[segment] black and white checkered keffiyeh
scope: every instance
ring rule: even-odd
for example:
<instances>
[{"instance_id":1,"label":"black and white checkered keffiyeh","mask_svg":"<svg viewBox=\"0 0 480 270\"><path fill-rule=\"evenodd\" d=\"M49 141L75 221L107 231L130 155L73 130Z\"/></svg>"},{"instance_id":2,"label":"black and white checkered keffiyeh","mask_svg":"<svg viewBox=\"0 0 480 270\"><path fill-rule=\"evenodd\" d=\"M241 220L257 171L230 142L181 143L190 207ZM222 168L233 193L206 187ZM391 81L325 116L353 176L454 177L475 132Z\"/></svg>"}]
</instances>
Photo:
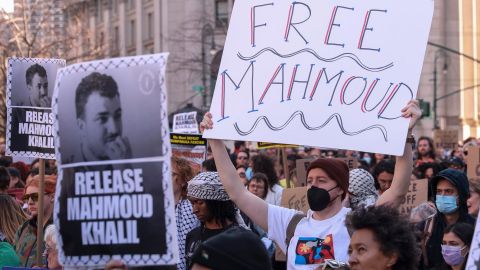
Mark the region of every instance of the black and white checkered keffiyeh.
<instances>
[{"instance_id":1,"label":"black and white checkered keffiyeh","mask_svg":"<svg viewBox=\"0 0 480 270\"><path fill-rule=\"evenodd\" d=\"M198 199L207 200L228 201L230 199L222 184L220 181L219 173L215 172L202 172L189 181L187 191L187 196Z\"/></svg>"},{"instance_id":2,"label":"black and white checkered keffiyeh","mask_svg":"<svg viewBox=\"0 0 480 270\"><path fill-rule=\"evenodd\" d=\"M354 169L350 171L349 180L349 186L348 190L350 193L350 206L353 210L359 207L366 207L372 205L374 205L378 198L378 194L375 187L374 180L373 176L367 171L363 169Z\"/></svg>"}]
</instances>

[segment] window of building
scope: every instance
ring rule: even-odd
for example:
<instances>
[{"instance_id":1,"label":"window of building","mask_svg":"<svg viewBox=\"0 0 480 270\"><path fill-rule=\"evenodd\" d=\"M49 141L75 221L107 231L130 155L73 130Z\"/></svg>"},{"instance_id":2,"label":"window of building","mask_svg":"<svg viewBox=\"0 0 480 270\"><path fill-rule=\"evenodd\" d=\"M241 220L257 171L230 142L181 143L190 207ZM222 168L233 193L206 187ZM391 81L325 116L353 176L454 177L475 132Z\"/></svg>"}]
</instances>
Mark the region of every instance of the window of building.
<instances>
[{"instance_id":1,"label":"window of building","mask_svg":"<svg viewBox=\"0 0 480 270\"><path fill-rule=\"evenodd\" d=\"M105 40L104 33L102 32L100 32L99 43L99 47L103 47L104 45L104 38Z\"/></svg>"},{"instance_id":2,"label":"window of building","mask_svg":"<svg viewBox=\"0 0 480 270\"><path fill-rule=\"evenodd\" d=\"M103 0L97 0L97 14L99 22L103 22Z\"/></svg>"},{"instance_id":3,"label":"window of building","mask_svg":"<svg viewBox=\"0 0 480 270\"><path fill-rule=\"evenodd\" d=\"M134 9L135 8L135 4L136 0L128 0L128 8L130 9Z\"/></svg>"},{"instance_id":4,"label":"window of building","mask_svg":"<svg viewBox=\"0 0 480 270\"><path fill-rule=\"evenodd\" d=\"M229 11L229 9L228 0L216 0L215 3L215 10L216 26L218 27L222 27L228 25Z\"/></svg>"},{"instance_id":5,"label":"window of building","mask_svg":"<svg viewBox=\"0 0 480 270\"><path fill-rule=\"evenodd\" d=\"M135 20L131 20L129 26L129 46L131 46L135 45L136 33L136 31Z\"/></svg>"},{"instance_id":6,"label":"window of building","mask_svg":"<svg viewBox=\"0 0 480 270\"><path fill-rule=\"evenodd\" d=\"M112 0L112 6L113 14L116 15L118 14L118 0Z\"/></svg>"},{"instance_id":7,"label":"window of building","mask_svg":"<svg viewBox=\"0 0 480 270\"><path fill-rule=\"evenodd\" d=\"M147 39L149 39L149 40L153 38L153 34L154 22L153 14L152 13L148 13L147 16Z\"/></svg>"},{"instance_id":8,"label":"window of building","mask_svg":"<svg viewBox=\"0 0 480 270\"><path fill-rule=\"evenodd\" d=\"M113 49L116 51L120 50L119 49L119 28L120 27L116 26L114 28L114 40Z\"/></svg>"}]
</instances>

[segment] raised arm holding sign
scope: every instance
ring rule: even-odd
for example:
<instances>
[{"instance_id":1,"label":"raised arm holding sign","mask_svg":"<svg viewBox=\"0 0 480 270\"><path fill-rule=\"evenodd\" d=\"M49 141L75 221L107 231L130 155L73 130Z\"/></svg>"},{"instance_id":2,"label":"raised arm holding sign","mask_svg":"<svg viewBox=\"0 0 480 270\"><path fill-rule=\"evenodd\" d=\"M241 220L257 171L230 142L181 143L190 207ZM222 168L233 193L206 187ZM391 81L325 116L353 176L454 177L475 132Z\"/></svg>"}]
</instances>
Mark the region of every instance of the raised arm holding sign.
<instances>
[{"instance_id":1,"label":"raised arm holding sign","mask_svg":"<svg viewBox=\"0 0 480 270\"><path fill-rule=\"evenodd\" d=\"M349 175L347 165L342 161L330 159L316 159L309 167L307 171L307 197L310 207L304 222L300 222L296 230L297 234L288 244L289 249L287 263L289 269L298 269L296 265L297 246L313 236L321 243L327 239L332 240L328 247L319 245L320 248L329 248L336 253L322 254L321 259L306 262L306 264L321 264L327 259L334 259L345 262L348 260L347 249L350 239L344 221L350 209L342 207L342 201L345 197L348 189ZM297 211L267 204L261 199L250 193L243 187L232 163L228 157L223 141L210 139L209 141L222 182L230 197L240 209L250 217L252 221L268 232L270 238L276 241L284 253L287 249L286 238L286 228ZM380 197L375 205L388 204L398 207L408 190L413 163L412 154L412 145L406 142L403 156L397 158L393 183L391 188ZM417 101L411 101L402 111L402 117L411 118L409 129L409 133L420 116L420 110ZM212 114L207 113L200 126L201 131L213 128ZM298 235L307 236L307 238L298 237ZM317 223L328 220L326 223Z\"/></svg>"}]
</instances>

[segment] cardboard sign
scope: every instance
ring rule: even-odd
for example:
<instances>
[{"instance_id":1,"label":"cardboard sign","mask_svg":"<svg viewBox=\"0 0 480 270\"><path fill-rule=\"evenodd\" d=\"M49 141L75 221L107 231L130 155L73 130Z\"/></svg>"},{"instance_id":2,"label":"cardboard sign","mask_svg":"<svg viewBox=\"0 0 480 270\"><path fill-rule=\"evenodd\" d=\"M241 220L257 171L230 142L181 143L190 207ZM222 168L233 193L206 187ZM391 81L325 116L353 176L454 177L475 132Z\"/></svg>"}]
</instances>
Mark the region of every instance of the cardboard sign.
<instances>
[{"instance_id":1,"label":"cardboard sign","mask_svg":"<svg viewBox=\"0 0 480 270\"><path fill-rule=\"evenodd\" d=\"M296 188L292 188L284 189L282 194L281 201L281 206L284 207L291 209L295 209L303 212L306 214L309 208L309 206L307 198L307 187L298 187Z\"/></svg>"},{"instance_id":2,"label":"cardboard sign","mask_svg":"<svg viewBox=\"0 0 480 270\"><path fill-rule=\"evenodd\" d=\"M480 269L480 219L477 218L474 235L470 246L470 249L467 262L465 268L467 270L475 270Z\"/></svg>"},{"instance_id":3,"label":"cardboard sign","mask_svg":"<svg viewBox=\"0 0 480 270\"><path fill-rule=\"evenodd\" d=\"M296 185L297 187L301 187L306 186L306 179L307 177L306 172L310 163L315 159L297 159L296 161L297 181ZM334 159L340 160L346 163L350 170L357 168L358 168L358 160L354 158L336 158Z\"/></svg>"},{"instance_id":4,"label":"cardboard sign","mask_svg":"<svg viewBox=\"0 0 480 270\"><path fill-rule=\"evenodd\" d=\"M399 209L402 214L409 214L412 209L425 202L428 200L428 179L423 179L419 180L415 180L410 182L409 188L407 193L404 198L402 203Z\"/></svg>"},{"instance_id":5,"label":"cardboard sign","mask_svg":"<svg viewBox=\"0 0 480 270\"><path fill-rule=\"evenodd\" d=\"M117 258L132 266L165 265L176 265L178 258L178 248L170 165L171 151L168 128L165 72L168 54L158 54L111 59L75 64L59 70L53 100L53 111L56 122L55 144L59 171L55 200L54 221L60 233L58 241L60 263L65 267L103 268L110 259Z\"/></svg>"},{"instance_id":6,"label":"cardboard sign","mask_svg":"<svg viewBox=\"0 0 480 270\"><path fill-rule=\"evenodd\" d=\"M17 157L25 157L55 159L54 136L54 118L51 109L52 95L58 69L65 66L66 61L62 59L18 58L8 58L7 101L7 114L6 155Z\"/></svg>"},{"instance_id":7,"label":"cardboard sign","mask_svg":"<svg viewBox=\"0 0 480 270\"><path fill-rule=\"evenodd\" d=\"M200 173L202 169L202 165L206 158L207 150L207 140L203 139L201 135L193 134L186 134L170 133L170 139L172 150L172 155L181 158L188 160L196 173Z\"/></svg>"},{"instance_id":8,"label":"cardboard sign","mask_svg":"<svg viewBox=\"0 0 480 270\"><path fill-rule=\"evenodd\" d=\"M434 130L434 135L433 139L435 144L436 149L437 148L452 149L456 149L459 140L458 131L456 130Z\"/></svg>"},{"instance_id":9,"label":"cardboard sign","mask_svg":"<svg viewBox=\"0 0 480 270\"><path fill-rule=\"evenodd\" d=\"M173 118L173 125L172 129L174 133L190 133L195 134L199 133L199 131L198 124L196 119L197 115L197 111L193 111L191 112L175 114Z\"/></svg>"},{"instance_id":10,"label":"cardboard sign","mask_svg":"<svg viewBox=\"0 0 480 270\"><path fill-rule=\"evenodd\" d=\"M468 148L468 154L466 158L467 168L467 175L468 179L471 179L480 178L480 148L477 146L471 146L469 147Z\"/></svg>"},{"instance_id":11,"label":"cardboard sign","mask_svg":"<svg viewBox=\"0 0 480 270\"><path fill-rule=\"evenodd\" d=\"M264 141L287 144L295 144L398 155L403 153L409 119L401 118L401 109L416 96L434 9L434 0L381 1L373 0L338 2L338 0L271 1L261 0L242 0L235 3L210 110L215 127L205 133L203 137L210 138L251 141Z\"/></svg>"},{"instance_id":12,"label":"cardboard sign","mask_svg":"<svg viewBox=\"0 0 480 270\"><path fill-rule=\"evenodd\" d=\"M276 148L283 148L294 147L298 147L298 145L286 144L280 144L264 142L257 142L257 149L261 149Z\"/></svg>"}]
</instances>

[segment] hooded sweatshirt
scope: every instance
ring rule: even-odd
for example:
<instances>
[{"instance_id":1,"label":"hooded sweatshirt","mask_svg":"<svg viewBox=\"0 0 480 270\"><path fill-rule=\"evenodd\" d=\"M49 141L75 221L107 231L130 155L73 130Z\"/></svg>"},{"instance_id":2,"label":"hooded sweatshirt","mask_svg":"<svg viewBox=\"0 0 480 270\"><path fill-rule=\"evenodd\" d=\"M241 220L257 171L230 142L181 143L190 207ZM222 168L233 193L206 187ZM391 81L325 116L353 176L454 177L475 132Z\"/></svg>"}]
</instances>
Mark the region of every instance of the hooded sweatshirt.
<instances>
[{"instance_id":1,"label":"hooded sweatshirt","mask_svg":"<svg viewBox=\"0 0 480 270\"><path fill-rule=\"evenodd\" d=\"M468 212L467 200L469 196L469 184L467 176L463 172L453 169L447 169L438 173L438 175L432 178L431 183L433 198L436 198L436 189L440 180L446 180L456 187L458 192L458 206L457 211L460 213L457 222L464 222L475 225L475 220ZM444 233L444 230L447 226L445 215L438 211L433 220L432 234L427 243L426 246L427 255L429 264L427 265L427 269L436 269L445 262L441 253L441 245Z\"/></svg>"}]
</instances>

